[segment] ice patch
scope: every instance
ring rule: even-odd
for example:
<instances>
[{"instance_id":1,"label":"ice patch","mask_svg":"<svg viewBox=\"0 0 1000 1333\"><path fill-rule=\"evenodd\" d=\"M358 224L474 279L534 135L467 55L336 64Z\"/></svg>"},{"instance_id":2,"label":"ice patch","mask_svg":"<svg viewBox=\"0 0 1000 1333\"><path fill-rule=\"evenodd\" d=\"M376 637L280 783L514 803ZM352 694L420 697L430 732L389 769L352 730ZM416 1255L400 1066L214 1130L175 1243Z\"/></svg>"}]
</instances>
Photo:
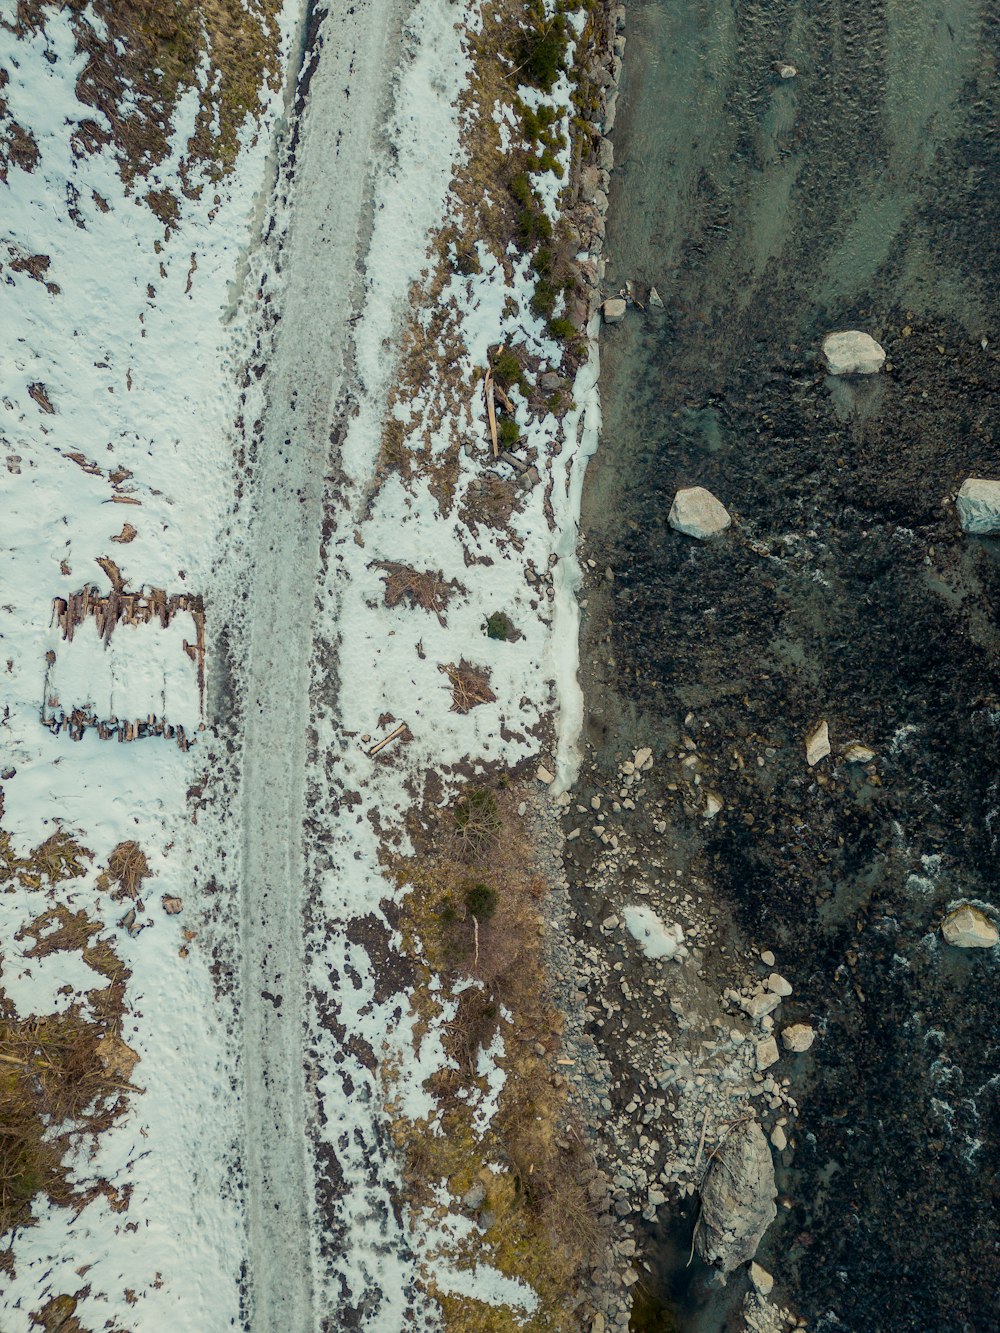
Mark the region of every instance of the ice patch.
<instances>
[{"instance_id":1,"label":"ice patch","mask_svg":"<svg viewBox=\"0 0 1000 1333\"><path fill-rule=\"evenodd\" d=\"M672 959L683 951L684 932L680 924L666 926L652 910L644 906L628 906L623 913L627 930L639 944L644 954L651 959Z\"/></svg>"}]
</instances>

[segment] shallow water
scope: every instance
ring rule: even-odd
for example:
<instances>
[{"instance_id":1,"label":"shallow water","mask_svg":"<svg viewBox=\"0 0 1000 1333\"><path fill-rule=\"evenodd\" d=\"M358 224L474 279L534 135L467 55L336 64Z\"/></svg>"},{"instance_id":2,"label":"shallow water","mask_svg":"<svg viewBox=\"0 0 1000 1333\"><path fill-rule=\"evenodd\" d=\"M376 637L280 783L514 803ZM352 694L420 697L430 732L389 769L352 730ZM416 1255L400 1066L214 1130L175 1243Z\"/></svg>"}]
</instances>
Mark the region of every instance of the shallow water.
<instances>
[{"instance_id":1,"label":"shallow water","mask_svg":"<svg viewBox=\"0 0 1000 1333\"><path fill-rule=\"evenodd\" d=\"M1000 1163L996 957L944 949L933 933L948 902L961 895L997 905L1000 556L995 543L961 538L949 499L966 475L1000 475L1000 376L996 354L1000 223L1000 13L977 0L828 0L788 5L631 0L607 247L609 293L633 279L640 298L655 283L666 312L636 311L602 339L603 440L585 492L586 553L616 571L613 586L592 588L584 635L589 737L602 764L633 743L673 746L688 709L712 728L703 745L727 808L706 834L692 822L684 847L746 940L775 949L797 988L782 1018L819 1024L822 1039L794 1073L803 1113L794 1148L783 1156L779 1185L788 1197L760 1252L785 1298L818 1330L984 1330L1000 1327L1000 1248L995 1227ZM662 1297L677 1301L682 1330L722 1329L726 1302L703 1301L677 1263L691 1224L667 1219L652 1240ZM885 372L870 383L825 378L815 353L824 331L854 326L871 331L890 355ZM675 489L706 484L735 514L735 531L722 542L702 546L671 532L664 521ZM805 768L801 738L826 716L835 748L859 738L879 752L876 771ZM731 763L733 752L765 756L764 765ZM777 61L796 65L796 79L777 78Z\"/></svg>"}]
</instances>

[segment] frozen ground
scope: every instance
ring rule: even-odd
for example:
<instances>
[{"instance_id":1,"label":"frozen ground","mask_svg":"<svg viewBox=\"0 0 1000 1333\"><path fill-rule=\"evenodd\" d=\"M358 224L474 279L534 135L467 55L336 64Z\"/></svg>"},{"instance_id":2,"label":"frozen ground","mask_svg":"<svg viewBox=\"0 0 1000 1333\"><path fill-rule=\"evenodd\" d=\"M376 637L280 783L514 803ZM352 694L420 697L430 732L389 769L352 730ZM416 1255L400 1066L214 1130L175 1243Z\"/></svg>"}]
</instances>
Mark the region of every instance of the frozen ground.
<instances>
[{"instance_id":1,"label":"frozen ground","mask_svg":"<svg viewBox=\"0 0 1000 1333\"><path fill-rule=\"evenodd\" d=\"M426 429L432 457L462 439L454 507L443 514L425 477L372 484L413 285L427 269L430 235L448 214L451 173L461 154L458 100L469 70L460 25L474 23L474 7L433 0L394 4L363 0L323 18L264 243L253 247L279 108L272 108L217 205L188 200L172 236L123 189L108 157L71 155L65 127L83 114L73 92L78 63L62 13L20 46L4 96L43 149L38 171L9 176L10 255L46 251L55 294L23 272L4 271L19 300L0 306L0 332L11 354L3 373L3 645L10 715L3 720L5 827L20 850L42 841L59 818L96 854L92 873L72 886L75 902L114 925L95 873L119 839L139 839L155 870L146 915L156 928L115 938L133 973L128 1041L142 1056L134 1077L146 1091L87 1168L134 1187L127 1215L97 1199L77 1219L48 1208L16 1243L17 1274L0 1299L3 1328L19 1333L46 1295L81 1289L74 1269L91 1264L77 1312L84 1325L177 1331L435 1328L432 1287L531 1311L535 1293L467 1254L473 1224L442 1203L432 1216L406 1217L388 1144L389 1106L436 1133L424 1080L444 1059L437 1030L414 1046L410 999L394 979L399 943L382 906L398 892L380 864L380 848L433 771L447 792L485 764L535 760L557 697L566 703L551 764L571 778L580 708L575 679L575 523L584 459L596 442L596 355L581 373L566 421L532 416L515 389L526 449L537 449L542 482L519 492L509 533L457 517L489 466L481 382L491 345L515 342L553 368L562 354L526 306L530 280L524 260L504 267L483 250L479 275L451 278L439 299L453 310L453 370L462 380L453 420L435 421L439 366L406 406L410 430ZM112 556L130 584L205 595L211 724L188 754L158 739L121 745L51 736L38 723L52 600L90 583L110 591L96 558ZM383 601L382 559L437 570L460 585L443 618ZM25 1013L60 1004L55 968L25 968L8 954L2 982ZM497 701L459 715L441 669L466 657L488 672ZM164 677L159 657L143 667L150 707L176 695L190 709L190 676ZM73 649L72 690L116 690L116 664L83 671L92 643ZM483 1124L503 1082L503 1041L482 1054ZM23 892L2 898L4 941L44 905ZM514 643L486 638L485 617L502 609L522 634ZM206 807L188 806L208 770L225 775ZM248 496L235 494L232 448L246 449ZM408 735L374 759L368 746L402 722ZM159 912L163 892L185 900L180 918ZM144 706L138 674L128 671L129 707ZM538 182L549 210L556 208L555 178ZM126 519L137 533L111 547ZM216 985L231 961L235 986ZM155 183L172 181L177 154Z\"/></svg>"}]
</instances>

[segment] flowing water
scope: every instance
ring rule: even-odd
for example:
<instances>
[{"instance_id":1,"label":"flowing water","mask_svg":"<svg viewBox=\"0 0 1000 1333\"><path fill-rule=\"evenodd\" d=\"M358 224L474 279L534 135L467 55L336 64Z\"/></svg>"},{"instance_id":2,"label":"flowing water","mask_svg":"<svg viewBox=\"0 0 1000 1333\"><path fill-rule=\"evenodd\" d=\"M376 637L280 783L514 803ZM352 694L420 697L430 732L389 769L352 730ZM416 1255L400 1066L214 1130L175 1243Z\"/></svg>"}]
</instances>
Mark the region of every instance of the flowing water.
<instances>
[{"instance_id":1,"label":"flowing water","mask_svg":"<svg viewBox=\"0 0 1000 1333\"><path fill-rule=\"evenodd\" d=\"M665 303L605 332L602 348L603 438L583 500L587 554L615 571L613 584L593 580L583 630L589 737L599 766L637 742L670 749L689 710L706 729L699 741L726 809L715 821L688 820L685 849L742 938L776 950L796 989L784 1017L813 1021L822 1035L795 1075L804 1115L778 1175L785 1200L760 1252L786 1299L818 1330L984 1330L1000 1328L998 952L948 950L934 935L945 907L958 896L999 905L997 740L1000 729L1000 556L995 542L961 536L950 499L965 476L1000 476L1000 368L996 354L1000 289L1000 9L986 0L830 0L750 4L724 0L631 0L607 244L609 293L633 279L640 299L653 283ZM670 1218L649 1234L659 1293L687 1330L723 1328L726 1305L689 1296ZM825 331L864 328L887 348L887 367L870 382L826 378L816 351ZM675 489L705 484L735 515L734 530L718 543L696 544L665 524ZM820 718L828 719L835 756L813 771L804 764L803 737ZM871 771L835 761L840 747L858 739L879 755ZM780 79L775 62L794 64L797 77Z\"/></svg>"}]
</instances>

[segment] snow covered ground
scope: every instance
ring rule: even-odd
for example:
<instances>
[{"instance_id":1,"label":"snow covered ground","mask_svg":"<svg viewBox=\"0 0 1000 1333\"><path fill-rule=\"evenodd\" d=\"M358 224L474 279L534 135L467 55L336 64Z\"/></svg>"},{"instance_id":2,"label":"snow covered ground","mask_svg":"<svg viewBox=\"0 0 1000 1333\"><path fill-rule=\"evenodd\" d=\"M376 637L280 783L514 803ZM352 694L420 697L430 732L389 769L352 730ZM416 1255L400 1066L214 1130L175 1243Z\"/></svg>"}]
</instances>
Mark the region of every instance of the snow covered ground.
<instances>
[{"instance_id":1,"label":"snow covered ground","mask_svg":"<svg viewBox=\"0 0 1000 1333\"><path fill-rule=\"evenodd\" d=\"M281 104L274 104L215 199L187 200L172 233L124 190L108 153L74 157L67 130L85 114L73 92L80 63L63 10L5 60L10 113L36 133L42 157L34 173L11 171L4 197L1 472L4 829L24 852L62 824L95 854L91 870L62 891L113 930L119 911L98 879L113 847L127 837L140 843L154 872L138 934L115 929L116 947L133 972L124 1040L141 1055L132 1079L146 1090L81 1171L134 1187L125 1214L100 1197L78 1216L47 1206L15 1245L16 1274L0 1297L3 1328L18 1333L49 1295L75 1293L83 1326L210 1331L250 1323L254 1329L433 1329L440 1319L432 1288L531 1311L533 1291L467 1254L470 1223L442 1202L439 1216L408 1217L398 1209L398 1177L386 1144L389 1101L415 1121L434 1113L423 1083L443 1057L434 1031L414 1048L411 1003L364 939L371 928L391 955L400 945L381 904L399 892L380 866L380 851L432 771L452 790L463 771L535 759L558 701L557 787L572 779L581 707L576 682L575 526L585 459L597 444L596 352L579 375L568 416L532 415L514 388L525 448L537 450L541 482L520 492L508 531L459 519L490 461L481 380L492 345L515 342L553 369L562 351L528 307L527 261L500 262L480 246L481 272L452 278L438 300L452 310L453 368L464 386L456 419L438 422L434 375L400 412L410 433L427 432L432 456L463 438L454 505L443 513L427 476L374 478L413 285L426 275L431 235L449 215L451 174L461 155L459 97L470 72L462 25L476 24L474 4L361 0L324 17L304 108L265 243L256 242ZM55 650L58 691L108 709L168 706L189 728L192 660L155 625L118 627L110 658L84 634L72 650L52 632L52 601L87 586L115 590L98 558L114 559L128 587L205 596L210 724L188 753L160 738L124 743L52 735L39 724L48 649ZM460 586L441 618L405 604L385 607L383 560L437 570ZM82 975L19 962L15 945L4 954L2 984L22 1012L50 1012L66 979L82 993ZM443 668L467 658L489 673L494 702L457 714ZM0 899L0 938L6 943L45 903L21 889ZM188 800L208 767L226 778L194 824ZM253 487L241 503L234 492L233 449L245 448ZM521 634L514 642L487 638L485 618L503 610ZM484 1086L502 1087L503 1041L482 1055ZM11 269L8 256L46 254L45 282ZM212 942L241 973L231 994L213 973ZM408 733L374 759L370 744L403 722ZM220 623L229 633L231 685L220 677ZM190 96L176 112L178 146L196 111ZM128 657L155 637L157 645L137 678ZM227 916L239 929L227 953L217 935ZM556 209L556 177L538 182L547 208ZM183 912L164 916L160 895L181 897ZM222 759L232 707L240 734ZM177 153L153 183L175 178ZM289 5L285 46L301 13Z\"/></svg>"},{"instance_id":2,"label":"snow covered ground","mask_svg":"<svg viewBox=\"0 0 1000 1333\"><path fill-rule=\"evenodd\" d=\"M98 644L92 618L67 643L53 625L53 602L91 585L109 595L113 583L97 559L113 558L130 588L213 597L213 564L233 496L233 424L252 308L242 303L238 278L257 239L261 196L270 194L272 142L281 101L273 99L259 128L248 124L237 172L197 200L183 199L179 226L169 234L142 200L124 190L112 152L75 153L72 132L95 111L77 101L75 87L86 57L76 51L68 9L51 8L43 30L19 39L0 28L7 114L34 133L41 157L31 173L12 166L0 192L0 646L4 685L0 749L4 826L20 856L62 827L95 854L88 873L49 892L11 887L0 898L2 986L21 1014L51 1012L98 982L77 954L63 952L28 961L15 933L57 898L106 925L131 976L123 1038L141 1056L132 1078L144 1091L77 1174L133 1190L126 1213L101 1196L80 1212L40 1205L36 1225L17 1236L14 1276L0 1280L0 1326L19 1333L51 1296L79 1294L76 1313L83 1326L207 1332L237 1323L245 1222L230 1173L242 1129L233 1090L235 1058L228 1014L215 1002L210 959L200 942L205 882L198 869L212 854L213 829L193 827L185 796L205 764L204 743L184 752L170 740L100 741L92 730L75 742L40 725L48 650L56 653L49 686L64 708L92 702L100 715L167 713L193 732L199 725L197 670L180 641L197 637L180 622L117 626L107 651ZM113 847L127 838L138 841L153 870L134 937L115 924L125 911L97 881ZM175 183L178 161L198 108L193 92L176 109L173 155L155 172L151 186ZM162 895L180 897L184 910L168 917L159 904ZM47 259L42 280L22 265L33 255Z\"/></svg>"}]
</instances>

